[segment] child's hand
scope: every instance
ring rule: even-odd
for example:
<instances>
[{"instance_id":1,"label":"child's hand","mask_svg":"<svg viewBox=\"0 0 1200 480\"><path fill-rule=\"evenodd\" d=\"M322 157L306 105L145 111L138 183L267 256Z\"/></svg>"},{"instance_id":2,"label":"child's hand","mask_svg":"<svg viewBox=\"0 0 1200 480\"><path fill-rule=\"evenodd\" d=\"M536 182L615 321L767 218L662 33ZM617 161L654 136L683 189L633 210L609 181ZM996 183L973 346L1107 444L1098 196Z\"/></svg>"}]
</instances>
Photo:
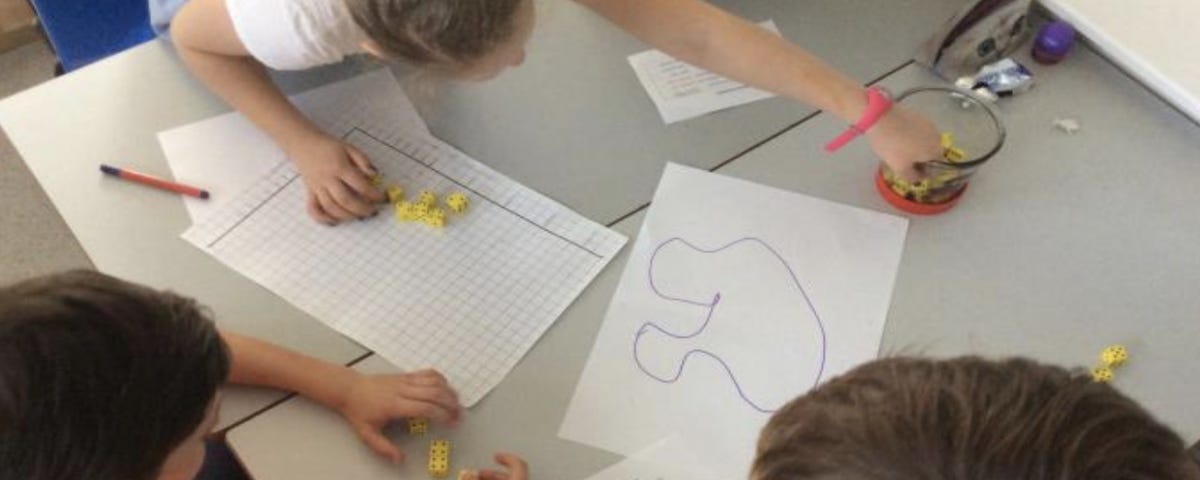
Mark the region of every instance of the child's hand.
<instances>
[{"instance_id":1,"label":"child's hand","mask_svg":"<svg viewBox=\"0 0 1200 480\"><path fill-rule=\"evenodd\" d=\"M922 177L917 169L916 164L941 158L942 148L940 142L940 134L934 124L922 115L899 104L895 104L890 111L868 130L868 137L871 148L897 175L908 181L917 181Z\"/></svg>"},{"instance_id":2,"label":"child's hand","mask_svg":"<svg viewBox=\"0 0 1200 480\"><path fill-rule=\"evenodd\" d=\"M494 457L496 462L504 466L507 472L503 472L494 470L485 470L477 472L467 472L460 476L459 480L528 480L527 464L520 458L513 454L509 453L497 453Z\"/></svg>"},{"instance_id":3,"label":"child's hand","mask_svg":"<svg viewBox=\"0 0 1200 480\"><path fill-rule=\"evenodd\" d=\"M403 462L404 454L382 433L382 429L393 420L416 417L427 418L442 424L454 426L459 422L463 411L456 394L441 374L433 370L424 370L403 374L358 376L351 385L339 410L364 443L374 451L395 463Z\"/></svg>"},{"instance_id":4,"label":"child's hand","mask_svg":"<svg viewBox=\"0 0 1200 480\"><path fill-rule=\"evenodd\" d=\"M376 208L385 198L381 192L372 185L369 177L376 173L368 158L356 148L326 135L319 135L310 137L288 148L288 154L294 161L308 189L308 213L313 219L330 226L342 221L368 217L376 213Z\"/></svg>"}]
</instances>

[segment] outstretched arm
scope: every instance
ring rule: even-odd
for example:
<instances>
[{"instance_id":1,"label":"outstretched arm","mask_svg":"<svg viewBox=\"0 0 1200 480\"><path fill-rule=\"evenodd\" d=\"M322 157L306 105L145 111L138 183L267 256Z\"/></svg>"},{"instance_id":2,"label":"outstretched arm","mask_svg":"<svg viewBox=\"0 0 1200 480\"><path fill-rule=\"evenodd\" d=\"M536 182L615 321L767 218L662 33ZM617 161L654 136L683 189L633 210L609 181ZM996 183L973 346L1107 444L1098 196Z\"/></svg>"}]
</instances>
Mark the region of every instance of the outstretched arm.
<instances>
[{"instance_id":1,"label":"outstretched arm","mask_svg":"<svg viewBox=\"0 0 1200 480\"><path fill-rule=\"evenodd\" d=\"M342 414L364 443L379 454L395 462L403 461L404 454L381 433L383 428L389 421L414 417L428 418L444 424L454 425L460 420L462 412L457 396L442 375L432 370L390 375L363 375L351 369L306 356L266 342L228 332L220 332L229 349L232 362L229 382L237 384L263 386L296 392Z\"/></svg>"},{"instance_id":2,"label":"outstretched arm","mask_svg":"<svg viewBox=\"0 0 1200 480\"><path fill-rule=\"evenodd\" d=\"M809 104L832 114L849 123L856 121L866 109L867 99L862 86L799 46L701 0L577 0L645 42L679 59L723 76ZM901 107L895 108L868 131L871 145L878 155L894 169L911 177L913 164L937 158L941 149L937 129L920 115Z\"/></svg>"}]
</instances>

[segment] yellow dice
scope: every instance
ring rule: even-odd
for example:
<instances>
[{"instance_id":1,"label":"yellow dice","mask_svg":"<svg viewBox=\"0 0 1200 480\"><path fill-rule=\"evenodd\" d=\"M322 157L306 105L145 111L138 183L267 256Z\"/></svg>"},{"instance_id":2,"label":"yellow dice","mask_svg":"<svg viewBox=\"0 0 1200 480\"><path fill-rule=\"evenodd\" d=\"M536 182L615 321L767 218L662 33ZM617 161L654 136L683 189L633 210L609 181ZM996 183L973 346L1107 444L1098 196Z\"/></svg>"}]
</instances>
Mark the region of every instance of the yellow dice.
<instances>
[{"instance_id":1,"label":"yellow dice","mask_svg":"<svg viewBox=\"0 0 1200 480\"><path fill-rule=\"evenodd\" d=\"M431 207L435 206L437 202L437 197L432 191L426 190L420 192L417 199L417 203L423 205L427 207Z\"/></svg>"},{"instance_id":2,"label":"yellow dice","mask_svg":"<svg viewBox=\"0 0 1200 480\"><path fill-rule=\"evenodd\" d=\"M448 208L455 213L461 213L465 211L470 203L467 196L460 192L456 192L447 196L445 202Z\"/></svg>"},{"instance_id":3,"label":"yellow dice","mask_svg":"<svg viewBox=\"0 0 1200 480\"><path fill-rule=\"evenodd\" d=\"M438 478L445 478L449 472L451 443L446 440L436 440L431 443L427 469L429 474L433 477Z\"/></svg>"},{"instance_id":4,"label":"yellow dice","mask_svg":"<svg viewBox=\"0 0 1200 480\"><path fill-rule=\"evenodd\" d=\"M428 420L424 418L418 418L414 417L408 419L409 434L414 436L427 434L428 430Z\"/></svg>"},{"instance_id":5,"label":"yellow dice","mask_svg":"<svg viewBox=\"0 0 1200 480\"><path fill-rule=\"evenodd\" d=\"M950 147L943 150L943 156L947 162L952 163L957 163L962 162L966 160L966 152L959 148L954 147Z\"/></svg>"},{"instance_id":6,"label":"yellow dice","mask_svg":"<svg viewBox=\"0 0 1200 480\"><path fill-rule=\"evenodd\" d=\"M404 200L405 193L403 188L397 185L394 185L387 188L386 193L389 203L395 204L400 202Z\"/></svg>"},{"instance_id":7,"label":"yellow dice","mask_svg":"<svg viewBox=\"0 0 1200 480\"><path fill-rule=\"evenodd\" d=\"M445 212L437 207L427 209L427 212L420 219L427 225L431 227L440 228L445 226Z\"/></svg>"},{"instance_id":8,"label":"yellow dice","mask_svg":"<svg viewBox=\"0 0 1200 480\"><path fill-rule=\"evenodd\" d=\"M417 206L410 203L401 201L395 204L395 211L397 220L401 222L410 222L418 220L420 216L417 212Z\"/></svg>"},{"instance_id":9,"label":"yellow dice","mask_svg":"<svg viewBox=\"0 0 1200 480\"><path fill-rule=\"evenodd\" d=\"M1099 383L1109 383L1114 379L1114 374L1111 368L1104 366L1100 366L1093 369L1091 373L1093 381Z\"/></svg>"},{"instance_id":10,"label":"yellow dice","mask_svg":"<svg viewBox=\"0 0 1200 480\"><path fill-rule=\"evenodd\" d=\"M941 135L940 142L943 149L948 149L954 147L954 137L952 133L948 132L943 132Z\"/></svg>"},{"instance_id":11,"label":"yellow dice","mask_svg":"<svg viewBox=\"0 0 1200 480\"><path fill-rule=\"evenodd\" d=\"M1112 345L1105 348L1101 353L1100 358L1102 363L1106 366L1111 368L1120 366L1128 360L1128 350L1122 345Z\"/></svg>"}]
</instances>

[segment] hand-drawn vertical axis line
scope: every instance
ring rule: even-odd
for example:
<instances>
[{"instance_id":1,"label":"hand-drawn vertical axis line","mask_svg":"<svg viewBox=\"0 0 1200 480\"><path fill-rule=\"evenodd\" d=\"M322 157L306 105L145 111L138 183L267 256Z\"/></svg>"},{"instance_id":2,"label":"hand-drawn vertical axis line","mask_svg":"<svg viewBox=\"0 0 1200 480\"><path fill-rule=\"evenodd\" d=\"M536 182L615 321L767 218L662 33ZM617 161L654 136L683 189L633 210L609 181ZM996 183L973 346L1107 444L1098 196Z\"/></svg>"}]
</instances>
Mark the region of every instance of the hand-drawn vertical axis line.
<instances>
[{"instance_id":1,"label":"hand-drawn vertical axis line","mask_svg":"<svg viewBox=\"0 0 1200 480\"><path fill-rule=\"evenodd\" d=\"M357 132L431 171L451 182L483 199L501 209L541 230L585 251L595 257L602 259L604 256L589 249L582 245L548 229L534 221L512 210L469 186L462 183L428 164L412 156L387 142L380 139L357 127L353 127L342 139L347 140L352 133Z\"/></svg>"},{"instance_id":2,"label":"hand-drawn vertical axis line","mask_svg":"<svg viewBox=\"0 0 1200 480\"><path fill-rule=\"evenodd\" d=\"M696 251L707 254L717 253L745 242L754 242L762 246L780 261L791 277L793 282L801 294L814 317L821 335L821 351L819 368L813 386L819 384L823 375L827 356L827 339L823 321L813 305L794 270L778 252L763 240L755 237L745 237L714 249L703 249L679 237L673 237L659 244L651 254L647 273L650 286L655 295L665 300L683 303L708 309L704 321L694 333L677 334L670 332L651 322L644 322L636 332L633 345L633 353L635 364L644 374L661 383L674 383L681 377L689 359L695 354L707 356L713 359L722 367L733 384L739 397L752 408L763 413L772 413L776 411L761 406L749 398L729 366L721 357L705 349L693 349L685 353L673 377L660 377L650 372L641 362L638 347L641 337L651 328L663 334L676 339L689 339L700 335L710 323L721 298L720 292L716 293L712 301L707 303L663 294L654 281L653 272L654 263L660 251L670 243L679 242Z\"/></svg>"},{"instance_id":3,"label":"hand-drawn vertical axis line","mask_svg":"<svg viewBox=\"0 0 1200 480\"><path fill-rule=\"evenodd\" d=\"M299 174L295 174L290 179L275 190L266 198L257 204L254 208L244 215L240 219L230 226L215 239L207 245L207 248L212 248L223 239L260 209L267 204L299 177ZM266 178L271 178L275 176L280 167L276 167ZM288 161L286 160L279 166L286 166Z\"/></svg>"}]
</instances>

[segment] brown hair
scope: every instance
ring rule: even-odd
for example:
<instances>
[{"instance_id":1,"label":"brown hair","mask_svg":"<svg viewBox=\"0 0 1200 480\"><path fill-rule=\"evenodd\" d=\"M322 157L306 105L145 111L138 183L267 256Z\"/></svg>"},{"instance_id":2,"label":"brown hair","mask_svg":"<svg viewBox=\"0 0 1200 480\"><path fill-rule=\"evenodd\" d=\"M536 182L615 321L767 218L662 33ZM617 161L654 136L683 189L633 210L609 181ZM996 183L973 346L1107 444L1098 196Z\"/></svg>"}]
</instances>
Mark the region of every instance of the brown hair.
<instances>
[{"instance_id":1,"label":"brown hair","mask_svg":"<svg viewBox=\"0 0 1200 480\"><path fill-rule=\"evenodd\" d=\"M218 386L225 381L230 366L227 350L211 322L191 299L135 285L96 272L76 271L30 280L0 289L0 479L43 480L77 479L110 480L150 480L157 477L166 456L201 425Z\"/></svg>"},{"instance_id":2,"label":"brown hair","mask_svg":"<svg viewBox=\"0 0 1200 480\"><path fill-rule=\"evenodd\" d=\"M889 358L865 364L794 400L774 415L762 432L751 476L754 480L792 480L826 478L865 480L1079 480L1186 479L1187 460L1182 439L1127 397L1106 384L1093 383L1086 375L1074 375L1066 370L1021 359L990 361L973 356L948 360Z\"/></svg>"},{"instance_id":3,"label":"brown hair","mask_svg":"<svg viewBox=\"0 0 1200 480\"><path fill-rule=\"evenodd\" d=\"M388 54L421 65L446 63L460 65L467 65L485 56L513 35L516 13L523 2L533 0L345 0L356 23Z\"/></svg>"}]
</instances>

